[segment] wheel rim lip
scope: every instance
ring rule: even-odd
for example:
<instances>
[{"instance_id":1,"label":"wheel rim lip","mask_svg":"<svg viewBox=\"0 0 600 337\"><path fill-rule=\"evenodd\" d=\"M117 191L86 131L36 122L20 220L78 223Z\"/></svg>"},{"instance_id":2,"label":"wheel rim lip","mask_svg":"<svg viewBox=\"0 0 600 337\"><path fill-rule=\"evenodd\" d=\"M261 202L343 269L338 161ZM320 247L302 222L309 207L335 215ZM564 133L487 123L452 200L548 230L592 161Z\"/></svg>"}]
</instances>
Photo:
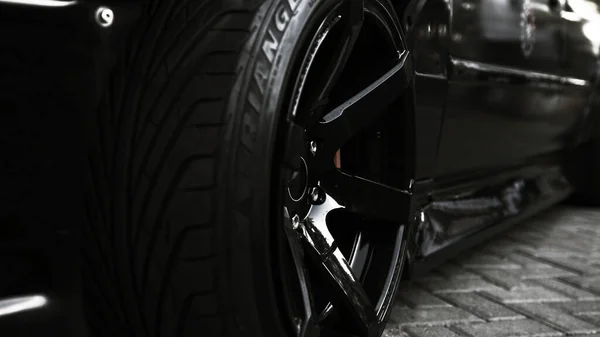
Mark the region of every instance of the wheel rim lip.
<instances>
[{"instance_id":1,"label":"wheel rim lip","mask_svg":"<svg viewBox=\"0 0 600 337\"><path fill-rule=\"evenodd\" d=\"M320 51L331 32L342 19L341 15L336 13L339 9L341 2L319 22L318 27L319 27L310 40L309 48L305 53L302 59L301 68L301 73L298 77L293 87L294 93L292 97L288 111L293 119L297 116L299 107L305 87L308 76L313 68L315 60ZM380 321L384 319L382 312L389 314L389 307L395 288L397 282L394 278L390 266L390 271L385 275L384 288L379 296L374 308ZM404 42L400 36L399 27L394 25L396 29L391 28L386 24L386 20L382 19L375 8L365 6L368 4L379 3L376 1L365 3L364 14L373 16L377 20L386 28L387 38L394 43L394 50L400 55L402 52L400 47L405 48ZM393 265L400 264L402 269L406 247L405 226L401 226L398 231L403 231L402 235L394 241L394 254L391 258ZM356 256L351 253L347 261L354 261ZM308 179L307 182L307 187L302 195L306 195L306 190L311 187ZM358 250L357 246L353 244L352 251ZM393 36L394 29L398 34L398 36ZM316 43L315 51L311 51ZM360 235L360 231L355 234ZM308 170L309 177L311 172ZM325 26L329 23L329 27Z\"/></svg>"},{"instance_id":2,"label":"wheel rim lip","mask_svg":"<svg viewBox=\"0 0 600 337\"><path fill-rule=\"evenodd\" d=\"M292 118L296 117L300 101L304 90L307 77L317 55L331 31L342 19L342 15L338 13L342 2L340 1L324 19L319 23L317 31L311 39L309 47L317 47L313 54L308 50L303 57L302 65L306 65L306 72L301 68L301 73L298 77L293 88L294 93L288 109ZM394 34L398 40L392 42L396 51L399 56L406 47L398 29L396 29L396 35L392 31L391 27L384 22L387 21L378 14L377 7L382 7L377 0L365 1L365 7L363 12L376 18L387 30L388 36L394 40ZM330 27L326 26L329 20ZM322 36L318 35L322 30ZM388 17L393 14L387 13ZM375 7L375 4L380 5Z\"/></svg>"},{"instance_id":3,"label":"wheel rim lip","mask_svg":"<svg viewBox=\"0 0 600 337\"><path fill-rule=\"evenodd\" d=\"M311 69L320 49L322 48L327 37L331 32L331 30L342 18L341 14L331 13L319 24L317 31L311 40L309 49L315 48L314 52L307 51L303 59L301 69L301 74L297 79L293 89L294 93L291 104L290 109L292 119L296 117L302 95L310 69ZM326 26L327 21L331 21L329 27ZM334 10L338 10L340 5L338 4ZM320 32L322 36L318 36Z\"/></svg>"}]
</instances>

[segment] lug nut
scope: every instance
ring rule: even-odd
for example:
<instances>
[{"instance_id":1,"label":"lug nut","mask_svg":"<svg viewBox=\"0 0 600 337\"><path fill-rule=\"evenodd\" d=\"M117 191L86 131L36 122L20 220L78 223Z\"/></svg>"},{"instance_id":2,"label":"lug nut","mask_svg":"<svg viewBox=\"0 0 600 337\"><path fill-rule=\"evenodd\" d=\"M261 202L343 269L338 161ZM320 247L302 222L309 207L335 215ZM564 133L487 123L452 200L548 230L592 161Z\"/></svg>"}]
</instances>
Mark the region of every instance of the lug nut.
<instances>
[{"instance_id":1,"label":"lug nut","mask_svg":"<svg viewBox=\"0 0 600 337\"><path fill-rule=\"evenodd\" d=\"M320 187L313 187L309 190L310 202L313 204L322 204L324 201L324 194Z\"/></svg>"},{"instance_id":2,"label":"lug nut","mask_svg":"<svg viewBox=\"0 0 600 337\"><path fill-rule=\"evenodd\" d=\"M315 155L317 151L317 142L313 141L310 141L309 145L309 149L312 155Z\"/></svg>"},{"instance_id":3,"label":"lug nut","mask_svg":"<svg viewBox=\"0 0 600 337\"><path fill-rule=\"evenodd\" d=\"M102 27L106 27L104 28L111 26L114 20L114 12L109 8L103 7L99 7L96 11L96 22Z\"/></svg>"},{"instance_id":4,"label":"lug nut","mask_svg":"<svg viewBox=\"0 0 600 337\"><path fill-rule=\"evenodd\" d=\"M296 213L292 218L292 225L293 229L297 229L299 227L300 223L300 219L298 215Z\"/></svg>"}]
</instances>

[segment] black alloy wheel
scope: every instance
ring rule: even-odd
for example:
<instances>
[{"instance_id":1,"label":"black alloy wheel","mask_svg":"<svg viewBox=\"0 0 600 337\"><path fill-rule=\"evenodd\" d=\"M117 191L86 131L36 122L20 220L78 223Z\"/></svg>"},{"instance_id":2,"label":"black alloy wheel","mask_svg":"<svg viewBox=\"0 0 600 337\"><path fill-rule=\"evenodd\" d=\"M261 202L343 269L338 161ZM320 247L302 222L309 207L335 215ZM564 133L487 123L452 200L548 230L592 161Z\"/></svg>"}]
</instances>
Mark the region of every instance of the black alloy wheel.
<instances>
[{"instance_id":1,"label":"black alloy wheel","mask_svg":"<svg viewBox=\"0 0 600 337\"><path fill-rule=\"evenodd\" d=\"M386 113L407 113L393 110L403 98L412 78L412 59L403 41L393 9L379 1L340 1L318 16L317 29L307 36L304 49L300 49L296 69L298 76L289 93L280 133L280 168L276 183L278 202L273 202L275 220L284 228L280 235L276 263L280 268L283 295L282 299L293 335L301 337L350 335L370 337L380 335L383 331L403 269L406 249L406 221L401 210L408 205L408 192L388 186L377 179L359 174L369 161L353 160L364 137L363 133L379 122Z\"/></svg>"}]
</instances>

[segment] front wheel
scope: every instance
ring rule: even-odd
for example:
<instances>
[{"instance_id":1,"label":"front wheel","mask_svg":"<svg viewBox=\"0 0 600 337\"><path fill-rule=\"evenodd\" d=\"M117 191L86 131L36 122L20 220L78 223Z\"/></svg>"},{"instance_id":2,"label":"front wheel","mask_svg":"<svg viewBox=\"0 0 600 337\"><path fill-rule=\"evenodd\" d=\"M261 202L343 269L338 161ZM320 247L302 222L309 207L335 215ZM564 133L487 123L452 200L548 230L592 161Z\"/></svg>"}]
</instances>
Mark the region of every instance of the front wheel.
<instances>
[{"instance_id":1,"label":"front wheel","mask_svg":"<svg viewBox=\"0 0 600 337\"><path fill-rule=\"evenodd\" d=\"M84 249L87 316L94 336L374 336L382 334L403 268L409 199L406 192L386 185L385 168L371 159L370 151L377 148L385 116L411 113L402 109L413 74L411 56L404 43L397 17L388 0L326 0L208 1L147 1L145 11L111 76L104 99L91 124L86 198L88 218Z\"/></svg>"}]
</instances>

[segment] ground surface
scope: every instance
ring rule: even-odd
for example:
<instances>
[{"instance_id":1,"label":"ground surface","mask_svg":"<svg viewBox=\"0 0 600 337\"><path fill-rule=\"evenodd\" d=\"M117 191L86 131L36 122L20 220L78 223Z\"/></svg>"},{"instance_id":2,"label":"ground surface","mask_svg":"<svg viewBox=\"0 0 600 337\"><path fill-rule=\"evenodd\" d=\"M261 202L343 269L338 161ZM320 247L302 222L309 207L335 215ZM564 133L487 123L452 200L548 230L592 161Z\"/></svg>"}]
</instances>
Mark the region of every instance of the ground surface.
<instances>
[{"instance_id":1,"label":"ground surface","mask_svg":"<svg viewBox=\"0 0 600 337\"><path fill-rule=\"evenodd\" d=\"M600 210L585 209L562 206L543 213L515 227L493 240L465 253L440 267L427 277L413 282L401 288L385 337L457 337L461 336L486 337L509 336L573 336L600 337Z\"/></svg>"}]
</instances>

